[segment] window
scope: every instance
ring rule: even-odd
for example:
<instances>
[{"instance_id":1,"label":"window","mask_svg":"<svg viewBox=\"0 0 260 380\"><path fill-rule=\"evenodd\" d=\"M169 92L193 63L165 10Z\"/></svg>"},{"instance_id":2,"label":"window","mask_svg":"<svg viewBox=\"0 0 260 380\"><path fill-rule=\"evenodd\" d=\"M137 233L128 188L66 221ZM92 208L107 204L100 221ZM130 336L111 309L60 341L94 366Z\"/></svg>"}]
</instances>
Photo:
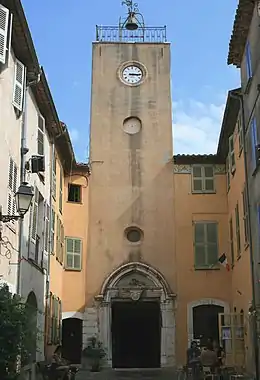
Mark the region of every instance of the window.
<instances>
[{"instance_id":1,"label":"window","mask_svg":"<svg viewBox=\"0 0 260 380\"><path fill-rule=\"evenodd\" d=\"M9 9L0 4L0 21L1 19L0 28L0 61L2 64L6 64L7 52L9 48L8 33L9 35L9 41L11 38L11 20L9 23ZM9 32L9 28L10 26L10 30Z\"/></svg>"},{"instance_id":2,"label":"window","mask_svg":"<svg viewBox=\"0 0 260 380\"><path fill-rule=\"evenodd\" d=\"M251 51L249 41L248 41L246 45L246 49L245 53L246 57L246 66L247 80L248 80L253 77L252 68L251 55Z\"/></svg>"},{"instance_id":3,"label":"window","mask_svg":"<svg viewBox=\"0 0 260 380\"><path fill-rule=\"evenodd\" d=\"M232 266L234 266L234 249L233 232L233 225L232 216L229 221L229 230L230 246L231 262Z\"/></svg>"},{"instance_id":4,"label":"window","mask_svg":"<svg viewBox=\"0 0 260 380\"><path fill-rule=\"evenodd\" d=\"M60 343L61 341L61 333L62 309L61 300L57 297L50 293L48 312L47 318L48 338L48 344L52 344L56 345Z\"/></svg>"},{"instance_id":5,"label":"window","mask_svg":"<svg viewBox=\"0 0 260 380\"><path fill-rule=\"evenodd\" d=\"M238 129L239 145L239 154L241 154L243 147L243 127L241 113L238 118Z\"/></svg>"},{"instance_id":6,"label":"window","mask_svg":"<svg viewBox=\"0 0 260 380\"><path fill-rule=\"evenodd\" d=\"M45 200L39 191L37 187L35 187L34 194L33 203L31 207L30 216L29 241L29 258L39 265L43 266L44 262L43 261L43 253L45 246L45 225L46 219L45 221L46 207L47 203L43 201Z\"/></svg>"},{"instance_id":7,"label":"window","mask_svg":"<svg viewBox=\"0 0 260 380\"><path fill-rule=\"evenodd\" d=\"M51 253L54 254L55 248L54 244L55 242L55 226L56 216L55 211L56 210L52 209L51 214L51 230L50 245Z\"/></svg>"},{"instance_id":8,"label":"window","mask_svg":"<svg viewBox=\"0 0 260 380\"><path fill-rule=\"evenodd\" d=\"M256 118L254 116L253 118L250 125L250 137L251 147L250 145L251 151L251 158L250 156L251 162L251 173L254 174L254 172L259 163L258 153L257 150L259 142L258 143L257 128Z\"/></svg>"},{"instance_id":9,"label":"window","mask_svg":"<svg viewBox=\"0 0 260 380\"><path fill-rule=\"evenodd\" d=\"M49 253L50 251L50 241L49 237L50 233L50 207L45 201L45 208L44 233L44 248L45 252Z\"/></svg>"},{"instance_id":10,"label":"window","mask_svg":"<svg viewBox=\"0 0 260 380\"><path fill-rule=\"evenodd\" d=\"M249 241L249 222L248 211L247 196L246 189L244 186L244 189L242 193L243 201L243 213L244 231L244 239L245 245L247 245Z\"/></svg>"},{"instance_id":11,"label":"window","mask_svg":"<svg viewBox=\"0 0 260 380\"><path fill-rule=\"evenodd\" d=\"M193 184L192 189L193 193L212 193L215 191L214 176L214 170L213 166L209 165L202 166L198 165L194 165L193 167L192 165L192 174L193 178L192 182Z\"/></svg>"},{"instance_id":12,"label":"window","mask_svg":"<svg viewBox=\"0 0 260 380\"><path fill-rule=\"evenodd\" d=\"M80 239L67 237L66 240L66 269L71 270L81 270L82 254L82 242Z\"/></svg>"},{"instance_id":13,"label":"window","mask_svg":"<svg viewBox=\"0 0 260 380\"><path fill-rule=\"evenodd\" d=\"M236 235L237 247L237 257L240 257L241 251L241 243L240 232L240 228L239 211L239 207L238 202L235 209L236 231Z\"/></svg>"},{"instance_id":14,"label":"window","mask_svg":"<svg viewBox=\"0 0 260 380\"><path fill-rule=\"evenodd\" d=\"M229 138L229 160L230 162L229 166L231 173L234 173L236 165L235 164L235 158L234 141L234 135L232 134Z\"/></svg>"},{"instance_id":15,"label":"window","mask_svg":"<svg viewBox=\"0 0 260 380\"><path fill-rule=\"evenodd\" d=\"M15 194L17 191L18 171L18 170L17 166L12 158L10 158L9 161L9 169L8 186L8 190L7 209L7 214L10 215L15 215L16 213L16 205ZM15 224L15 220L10 223Z\"/></svg>"},{"instance_id":16,"label":"window","mask_svg":"<svg viewBox=\"0 0 260 380\"><path fill-rule=\"evenodd\" d=\"M194 227L194 238L195 260L195 268L200 269L209 269L215 266L218 262L218 224L215 222L195 222Z\"/></svg>"},{"instance_id":17,"label":"window","mask_svg":"<svg viewBox=\"0 0 260 380\"><path fill-rule=\"evenodd\" d=\"M45 122L44 118L39 114L38 115L38 130L37 147L37 151L38 155L44 156L44 142Z\"/></svg>"},{"instance_id":18,"label":"window","mask_svg":"<svg viewBox=\"0 0 260 380\"><path fill-rule=\"evenodd\" d=\"M14 78L13 100L12 102L15 108L19 110L20 111L22 111L23 107L24 90L25 80L25 67L20 61L16 59L15 63Z\"/></svg>"},{"instance_id":19,"label":"window","mask_svg":"<svg viewBox=\"0 0 260 380\"><path fill-rule=\"evenodd\" d=\"M57 165L55 152L53 150L52 159L52 197L53 197L55 201L56 199L56 169Z\"/></svg>"},{"instance_id":20,"label":"window","mask_svg":"<svg viewBox=\"0 0 260 380\"><path fill-rule=\"evenodd\" d=\"M227 187L227 191L229 191L230 187L230 164L229 157L228 155L226 162L226 171Z\"/></svg>"},{"instance_id":21,"label":"window","mask_svg":"<svg viewBox=\"0 0 260 380\"><path fill-rule=\"evenodd\" d=\"M79 185L73 184L69 184L68 187L68 200L69 202L80 203L81 201L81 186Z\"/></svg>"},{"instance_id":22,"label":"window","mask_svg":"<svg viewBox=\"0 0 260 380\"><path fill-rule=\"evenodd\" d=\"M60 167L60 176L59 197L59 210L62 214L63 193L63 170L61 166Z\"/></svg>"}]
</instances>

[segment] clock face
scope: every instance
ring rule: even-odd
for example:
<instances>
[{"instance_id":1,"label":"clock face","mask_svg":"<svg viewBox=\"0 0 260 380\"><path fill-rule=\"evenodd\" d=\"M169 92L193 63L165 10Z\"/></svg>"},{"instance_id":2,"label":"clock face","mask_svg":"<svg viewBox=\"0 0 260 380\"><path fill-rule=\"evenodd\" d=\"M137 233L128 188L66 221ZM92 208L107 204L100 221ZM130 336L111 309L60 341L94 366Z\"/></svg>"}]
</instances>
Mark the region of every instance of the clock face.
<instances>
[{"instance_id":1,"label":"clock face","mask_svg":"<svg viewBox=\"0 0 260 380\"><path fill-rule=\"evenodd\" d=\"M126 67L125 67L122 73L122 77L123 81L127 84L136 84L140 83L143 77L143 72L140 67L139 67L135 65L130 65Z\"/></svg>"},{"instance_id":2,"label":"clock face","mask_svg":"<svg viewBox=\"0 0 260 380\"><path fill-rule=\"evenodd\" d=\"M138 118L132 117L125 120L123 126L124 131L128 134L133 135L139 132L140 132L141 128L141 122Z\"/></svg>"}]
</instances>

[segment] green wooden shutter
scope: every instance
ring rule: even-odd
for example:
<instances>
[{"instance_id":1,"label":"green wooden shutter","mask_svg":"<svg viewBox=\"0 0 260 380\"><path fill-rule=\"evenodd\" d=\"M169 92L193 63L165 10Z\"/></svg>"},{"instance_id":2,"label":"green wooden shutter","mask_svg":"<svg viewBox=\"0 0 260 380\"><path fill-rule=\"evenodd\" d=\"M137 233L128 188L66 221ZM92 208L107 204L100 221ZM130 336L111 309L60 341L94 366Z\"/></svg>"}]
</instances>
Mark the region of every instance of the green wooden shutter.
<instances>
[{"instance_id":1,"label":"green wooden shutter","mask_svg":"<svg viewBox=\"0 0 260 380\"><path fill-rule=\"evenodd\" d=\"M194 228L194 241L195 267L199 268L200 267L204 267L206 263L206 255L205 236L205 232L204 223L195 223Z\"/></svg>"},{"instance_id":2,"label":"green wooden shutter","mask_svg":"<svg viewBox=\"0 0 260 380\"><path fill-rule=\"evenodd\" d=\"M206 235L207 243L206 241L207 253L207 259L206 261L208 266L213 266L217 264L218 260L218 227L217 223L212 222L205 224L206 230Z\"/></svg>"},{"instance_id":3,"label":"green wooden shutter","mask_svg":"<svg viewBox=\"0 0 260 380\"><path fill-rule=\"evenodd\" d=\"M192 188L193 192L202 192L203 188L203 176L202 167L200 166L193 166L192 169L192 177L193 175L192 181L193 185Z\"/></svg>"}]
</instances>

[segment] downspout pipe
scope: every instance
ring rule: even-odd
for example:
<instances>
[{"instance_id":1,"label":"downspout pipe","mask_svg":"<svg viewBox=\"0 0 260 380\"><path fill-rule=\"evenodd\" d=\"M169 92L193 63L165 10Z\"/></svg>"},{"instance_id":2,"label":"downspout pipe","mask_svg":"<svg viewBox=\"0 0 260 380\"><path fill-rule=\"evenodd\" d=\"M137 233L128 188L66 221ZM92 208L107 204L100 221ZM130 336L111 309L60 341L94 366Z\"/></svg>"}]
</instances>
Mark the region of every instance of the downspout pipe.
<instances>
[{"instance_id":1,"label":"downspout pipe","mask_svg":"<svg viewBox=\"0 0 260 380\"><path fill-rule=\"evenodd\" d=\"M246 202L248 211L249 237L249 245L250 265L251 275L252 297L252 317L253 338L254 354L255 376L256 380L260 380L259 363L259 346L258 342L257 319L257 291L256 284L257 282L255 270L255 260L252 241L253 242L251 225L251 204L249 188L249 180L248 182L249 174L247 165L247 161L246 140L246 132L248 125L246 126L245 120L244 99L242 94L233 92L231 95L234 98L240 100L240 105L242 120L242 136L243 150L244 166L245 176L246 198ZM252 115L260 93L258 88L258 92L253 110L252 111L249 120L249 124Z\"/></svg>"},{"instance_id":2,"label":"downspout pipe","mask_svg":"<svg viewBox=\"0 0 260 380\"><path fill-rule=\"evenodd\" d=\"M26 145L27 120L27 98L29 91L29 86L30 85L26 84L24 95L23 110L21 127L21 131L20 154L20 183L25 182L26 173L25 168L25 156L29 150ZM23 246L24 224L24 218L19 218L19 229L18 254L17 271L16 290L16 294L21 296L21 263Z\"/></svg>"},{"instance_id":3,"label":"downspout pipe","mask_svg":"<svg viewBox=\"0 0 260 380\"><path fill-rule=\"evenodd\" d=\"M27 105L29 93L30 86L35 85L40 81L40 72L36 77L36 78L30 81L26 81L26 85L24 91L23 111L22 116L21 131L20 154L20 184L26 181L26 173L25 164L26 162L25 157L29 150L27 146L27 140L26 142L27 132ZM23 246L24 224L24 218L19 218L19 230L18 237L19 235L18 248L17 274L16 285L16 294L21 296L21 265Z\"/></svg>"},{"instance_id":4,"label":"downspout pipe","mask_svg":"<svg viewBox=\"0 0 260 380\"><path fill-rule=\"evenodd\" d=\"M49 229L48 233L49 235L49 239L48 243L49 245L49 250L47 266L46 280L46 284L45 289L46 289L45 298L45 317L46 315L45 323L45 327L48 327L48 323L47 318L48 314L47 312L49 304L50 296L50 272L51 262L50 264L51 258L51 245L50 247L51 239L51 235L53 218L52 207L52 197L53 177L53 161L52 161L51 162L51 170L50 181L49 202L50 210ZM53 159L55 152L55 146L53 142L51 142L51 148L52 156L51 161ZM45 343L45 356L47 359L46 345L47 347L47 340ZM46 341L48 336L46 333L45 336ZM49 329L45 329L46 332Z\"/></svg>"}]
</instances>

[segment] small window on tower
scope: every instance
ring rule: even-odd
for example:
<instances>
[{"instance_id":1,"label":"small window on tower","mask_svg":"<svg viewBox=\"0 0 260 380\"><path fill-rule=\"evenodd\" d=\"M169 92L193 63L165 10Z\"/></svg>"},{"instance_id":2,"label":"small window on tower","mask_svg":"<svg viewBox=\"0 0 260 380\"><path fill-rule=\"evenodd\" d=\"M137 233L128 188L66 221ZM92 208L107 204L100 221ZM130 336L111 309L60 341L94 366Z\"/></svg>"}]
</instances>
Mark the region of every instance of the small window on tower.
<instances>
[{"instance_id":1,"label":"small window on tower","mask_svg":"<svg viewBox=\"0 0 260 380\"><path fill-rule=\"evenodd\" d=\"M69 184L68 187L68 201L71 202L77 203L81 203L81 186L79 185L73 184Z\"/></svg>"}]
</instances>

